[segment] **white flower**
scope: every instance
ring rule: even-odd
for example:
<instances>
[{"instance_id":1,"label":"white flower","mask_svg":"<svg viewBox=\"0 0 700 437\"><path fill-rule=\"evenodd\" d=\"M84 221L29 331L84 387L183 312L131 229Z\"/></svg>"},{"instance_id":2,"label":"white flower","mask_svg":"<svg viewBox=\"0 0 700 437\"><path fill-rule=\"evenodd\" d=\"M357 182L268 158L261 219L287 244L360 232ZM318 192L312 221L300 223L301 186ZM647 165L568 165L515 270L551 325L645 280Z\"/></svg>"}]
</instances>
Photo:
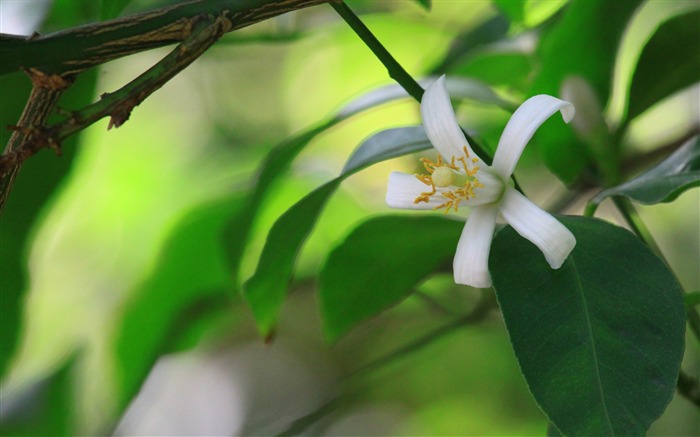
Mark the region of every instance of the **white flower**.
<instances>
[{"instance_id":1,"label":"white flower","mask_svg":"<svg viewBox=\"0 0 700 437\"><path fill-rule=\"evenodd\" d=\"M566 227L511 186L509 181L524 148L535 132L551 115L560 111L566 124L573 118L575 111L572 104L547 95L537 95L524 102L515 112L507 124L501 137L491 166L486 165L472 150L456 120L445 85L445 79L443 75L426 90L421 102L421 115L427 136L439 154L436 163L424 158L420 159L429 174L423 175L411 175L393 171L389 178L386 201L390 207L408 209L433 209L456 210L463 204L473 208L460 238L453 264L455 282L481 288L491 287L491 280L488 268L488 258L498 212L522 236L536 245L543 253L550 266L555 269L561 266L576 244L575 237Z\"/></svg>"}]
</instances>

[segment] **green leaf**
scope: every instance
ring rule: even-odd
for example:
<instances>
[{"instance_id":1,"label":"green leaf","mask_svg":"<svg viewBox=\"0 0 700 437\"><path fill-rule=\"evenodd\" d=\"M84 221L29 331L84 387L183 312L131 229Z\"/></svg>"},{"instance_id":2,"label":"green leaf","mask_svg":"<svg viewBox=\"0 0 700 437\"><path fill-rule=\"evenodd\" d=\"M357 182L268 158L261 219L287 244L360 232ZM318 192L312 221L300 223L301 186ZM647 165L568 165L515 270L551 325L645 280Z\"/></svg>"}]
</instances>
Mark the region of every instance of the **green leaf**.
<instances>
[{"instance_id":1,"label":"green leaf","mask_svg":"<svg viewBox=\"0 0 700 437\"><path fill-rule=\"evenodd\" d=\"M618 186L603 191L598 194L589 202L593 209L609 196L623 196L640 203L648 205L673 201L683 192L691 188L700 186L700 135L692 138L662 162L644 173Z\"/></svg>"},{"instance_id":2,"label":"green leaf","mask_svg":"<svg viewBox=\"0 0 700 437\"><path fill-rule=\"evenodd\" d=\"M496 7L502 11L512 21L526 27L534 27L545 21L567 4L568 0L492 0Z\"/></svg>"},{"instance_id":3,"label":"green leaf","mask_svg":"<svg viewBox=\"0 0 700 437\"><path fill-rule=\"evenodd\" d=\"M252 310L259 330L265 338L272 333L287 292L287 288L293 277L293 269L297 256L321 213L326 202L344 179L370 165L385 160L432 147L421 126L391 129L377 133L361 144L353 153L347 162L340 176L319 187L294 205L276 221L269 233L255 273L244 285L244 296Z\"/></svg>"},{"instance_id":4,"label":"green leaf","mask_svg":"<svg viewBox=\"0 0 700 437\"><path fill-rule=\"evenodd\" d=\"M386 216L370 219L359 226L349 234L345 241L332 251L322 269L319 280L319 296L325 336L330 341L335 341L350 330L356 324L400 302L411 294L416 286L442 265L448 265L453 258L464 223L439 215L415 216Z\"/></svg>"},{"instance_id":5,"label":"green leaf","mask_svg":"<svg viewBox=\"0 0 700 437\"><path fill-rule=\"evenodd\" d=\"M347 177L373 164L390 159L431 148L432 146L422 126L414 126L410 127L394 128L379 132L371 136L358 146L349 158L342 171L340 177Z\"/></svg>"},{"instance_id":6,"label":"green leaf","mask_svg":"<svg viewBox=\"0 0 700 437\"><path fill-rule=\"evenodd\" d=\"M118 17L126 7L133 0L101 0L100 11L100 20L103 21Z\"/></svg>"},{"instance_id":7,"label":"green leaf","mask_svg":"<svg viewBox=\"0 0 700 437\"><path fill-rule=\"evenodd\" d=\"M294 205L276 221L269 233L255 273L244 285L244 297L252 310L258 329L264 337L270 337L277 322L278 314L286 296L289 283L292 279L294 263L303 244L307 238L327 200L343 179L337 178L319 187Z\"/></svg>"},{"instance_id":8,"label":"green leaf","mask_svg":"<svg viewBox=\"0 0 700 437\"><path fill-rule=\"evenodd\" d=\"M238 290L239 284L240 268L242 257L247 246L251 231L257 214L270 189L276 181L286 173L295 157L318 135L338 123L340 119L331 119L305 131L281 143L271 150L267 156L257 177L254 190L243 202L246 206L235 216L229 227L230 231L228 258L231 266L234 287Z\"/></svg>"},{"instance_id":9,"label":"green leaf","mask_svg":"<svg viewBox=\"0 0 700 437\"><path fill-rule=\"evenodd\" d=\"M424 8L429 11L431 8L432 0L414 0Z\"/></svg>"},{"instance_id":10,"label":"green leaf","mask_svg":"<svg viewBox=\"0 0 700 437\"><path fill-rule=\"evenodd\" d=\"M544 33L537 51L541 66L530 91L530 95L540 94L559 95L563 81L570 76L576 75L586 80L595 90L598 101L604 104L608 100L617 47L629 21L640 4L642 0L624 0L612 2L604 0L574 1L565 10L561 20L548 31ZM585 144L577 139L571 126L559 123L540 130L533 137L533 144L539 147L545 162L550 170L566 183L572 183L587 165L590 158Z\"/></svg>"},{"instance_id":11,"label":"green leaf","mask_svg":"<svg viewBox=\"0 0 700 437\"><path fill-rule=\"evenodd\" d=\"M700 291L696 291L694 292L686 293L684 297L684 303L686 307L691 308L695 306L699 306L700 304Z\"/></svg>"},{"instance_id":12,"label":"green leaf","mask_svg":"<svg viewBox=\"0 0 700 437\"><path fill-rule=\"evenodd\" d=\"M432 71L437 72L444 72L450 70L454 64L458 63L471 56L474 52L491 43L499 41L507 35L508 29L510 24L509 20L502 15L497 15L477 25L475 28L470 28L456 37L453 42L448 52L438 66L434 67Z\"/></svg>"},{"instance_id":13,"label":"green leaf","mask_svg":"<svg viewBox=\"0 0 700 437\"><path fill-rule=\"evenodd\" d=\"M653 421L660 416L673 395L684 348L685 318L682 293L672 271L641 242L627 231L600 220L580 217L558 217L576 235L577 245L561 269L552 270L536 247L508 227L499 232L493 241L490 268L497 296L516 356L533 395L550 420L564 435L583 436L643 435Z\"/></svg>"},{"instance_id":14,"label":"green leaf","mask_svg":"<svg viewBox=\"0 0 700 437\"><path fill-rule=\"evenodd\" d=\"M509 20L513 22L520 23L524 22L525 14L524 8L526 0L492 0L492 2L503 14L507 16Z\"/></svg>"},{"instance_id":15,"label":"green leaf","mask_svg":"<svg viewBox=\"0 0 700 437\"><path fill-rule=\"evenodd\" d=\"M59 158L49 151L44 151L32 157L21 167L0 218L0 279L0 352L0 377L3 375L12 356L20 330L20 322L21 308L26 281L26 265L31 233L43 210L70 171L80 138L79 134L67 140L62 144L63 155ZM7 144L11 133L5 126L16 125L31 90L30 80L22 72L0 76L0 87L2 95L0 101L0 143ZM82 76L60 100L59 106L63 108L74 108L83 106L89 103L94 93L97 72L88 72Z\"/></svg>"},{"instance_id":16,"label":"green leaf","mask_svg":"<svg viewBox=\"0 0 700 437\"><path fill-rule=\"evenodd\" d=\"M460 75L470 77L481 80L490 85L501 86L506 85L524 91L528 85L527 78L533 69L533 65L532 56L526 53L514 52L504 52L496 47L485 49L477 52L472 55L453 67L453 72Z\"/></svg>"},{"instance_id":17,"label":"green leaf","mask_svg":"<svg viewBox=\"0 0 700 437\"><path fill-rule=\"evenodd\" d=\"M640 114L662 99L695 83L700 81L700 27L700 11L696 10L676 17L663 24L656 32L643 50L632 79L629 98L629 107L627 118L632 119Z\"/></svg>"},{"instance_id":18,"label":"green leaf","mask_svg":"<svg viewBox=\"0 0 700 437\"><path fill-rule=\"evenodd\" d=\"M15 397L3 397L3 414L0 423L0 430L3 436L70 436L75 435L74 423L71 421L75 419L74 392L75 382L73 378L77 356L72 356L51 374L39 381L25 393L20 393Z\"/></svg>"},{"instance_id":19,"label":"green leaf","mask_svg":"<svg viewBox=\"0 0 700 437\"><path fill-rule=\"evenodd\" d=\"M126 307L117 331L116 354L120 392L118 397L121 409L125 407L137 392L157 358L171 349L193 321L214 311L225 311L229 302L230 277L222 242L223 230L231 214L241 207L239 195L227 197L211 204L202 206L188 214L173 231L151 276L132 293L135 297Z\"/></svg>"}]
</instances>

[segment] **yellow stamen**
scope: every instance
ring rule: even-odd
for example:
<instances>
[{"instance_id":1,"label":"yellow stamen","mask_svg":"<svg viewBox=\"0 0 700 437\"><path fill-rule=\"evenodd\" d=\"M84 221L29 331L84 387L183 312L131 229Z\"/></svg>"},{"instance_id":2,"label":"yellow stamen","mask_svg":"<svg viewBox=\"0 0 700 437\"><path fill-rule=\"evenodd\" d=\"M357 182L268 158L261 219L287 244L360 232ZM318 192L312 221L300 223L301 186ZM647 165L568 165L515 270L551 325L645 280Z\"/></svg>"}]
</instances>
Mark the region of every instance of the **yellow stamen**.
<instances>
[{"instance_id":1,"label":"yellow stamen","mask_svg":"<svg viewBox=\"0 0 700 437\"><path fill-rule=\"evenodd\" d=\"M454 190L447 190L439 193L447 200L433 209L444 209L445 214L452 209L456 212L462 200L469 200L475 197L475 188L485 187L477 179L478 165L470 169L467 160L469 156L469 152L466 146L463 148L464 156L458 158L452 157L449 163L443 160L442 156L438 154L436 163L427 158L419 158L428 174L416 174L415 177L424 184L431 187L431 191L421 193L414 201L415 205L422 202L429 203L431 197L437 194L437 187L444 188L450 186L459 186ZM471 163L477 163L479 158L473 158ZM457 165L456 160L461 164L461 168Z\"/></svg>"}]
</instances>

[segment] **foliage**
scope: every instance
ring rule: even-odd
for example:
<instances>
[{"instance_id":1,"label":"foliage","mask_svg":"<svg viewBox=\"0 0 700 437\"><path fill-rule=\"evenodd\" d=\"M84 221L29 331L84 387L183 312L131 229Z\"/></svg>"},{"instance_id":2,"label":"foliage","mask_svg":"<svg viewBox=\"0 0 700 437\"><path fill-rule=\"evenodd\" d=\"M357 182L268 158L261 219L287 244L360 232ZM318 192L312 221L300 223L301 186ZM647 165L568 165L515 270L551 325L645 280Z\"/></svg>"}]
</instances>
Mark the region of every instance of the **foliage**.
<instances>
[{"instance_id":1,"label":"foliage","mask_svg":"<svg viewBox=\"0 0 700 437\"><path fill-rule=\"evenodd\" d=\"M0 425L3 434L36 435L188 433L211 434L457 434L637 435L696 434L698 341L686 341L686 331L700 339L697 190L700 185L700 145L697 106L700 43L698 7L630 0L619 1L331 2L316 0L144 2L120 1L46 3L39 37L0 37L0 112L6 149L1 158L0 331ZM384 202L390 169L419 174L427 192L443 188L430 176L441 164L420 121L422 91L443 73L461 127L477 155L489 163L507 119L529 96L547 94L571 101L577 113L570 124L547 122L537 131L516 170L515 188L534 199L555 198L544 205L577 239L563 266L553 269L539 250L510 226L497 226L488 262L493 288L478 290L453 283L453 261L468 214L430 211L389 214ZM618 120L605 110L614 100L626 102ZM612 78L623 63L633 66L630 78ZM623 40L638 38L636 52L621 50ZM640 37L630 30L643 19L649 35ZM650 18L650 7L673 11ZM69 86L66 91L52 89L60 78ZM160 55L135 54L163 46ZM62 92L57 104L48 103L53 92ZM198 395L214 403L202 409ZM446 162L457 173L461 164Z\"/></svg>"}]
</instances>

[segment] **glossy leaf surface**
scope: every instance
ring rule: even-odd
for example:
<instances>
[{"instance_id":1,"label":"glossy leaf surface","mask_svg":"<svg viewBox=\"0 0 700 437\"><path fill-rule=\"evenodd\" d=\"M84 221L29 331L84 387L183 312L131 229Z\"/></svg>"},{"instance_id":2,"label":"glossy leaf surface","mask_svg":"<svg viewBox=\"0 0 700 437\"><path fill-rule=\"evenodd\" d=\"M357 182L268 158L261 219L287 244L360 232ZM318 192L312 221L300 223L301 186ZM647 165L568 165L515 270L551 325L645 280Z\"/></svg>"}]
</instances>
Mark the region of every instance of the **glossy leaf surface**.
<instances>
[{"instance_id":1,"label":"glossy leaf surface","mask_svg":"<svg viewBox=\"0 0 700 437\"><path fill-rule=\"evenodd\" d=\"M682 293L673 273L639 240L627 231L600 220L580 217L558 217L577 237L577 246L560 270L552 270L536 247L508 227L499 232L493 242L490 267L498 299L517 359L533 395L550 420L564 435L579 436L643 435L653 421L660 416L673 395L684 348L685 318Z\"/></svg>"},{"instance_id":2,"label":"glossy leaf surface","mask_svg":"<svg viewBox=\"0 0 700 437\"><path fill-rule=\"evenodd\" d=\"M628 118L631 119L642 113L656 103L672 94L700 81L700 24L700 10L675 17L662 25L643 49L633 77L630 90Z\"/></svg>"},{"instance_id":3,"label":"glossy leaf surface","mask_svg":"<svg viewBox=\"0 0 700 437\"><path fill-rule=\"evenodd\" d=\"M638 7L643 2L636 0L624 0L613 2L601 0L571 2L563 13L562 19L544 33L537 51L542 64L529 94L534 95L539 94L560 95L562 83L570 76L578 76L586 80L595 90L597 99L603 105L607 102L610 90L610 81L615 61L615 49L618 45L629 21ZM572 182L587 165L586 159L587 153L586 147L576 136L571 126L560 123L548 123L533 137L533 144L537 144L541 149L542 155L549 169L566 183Z\"/></svg>"},{"instance_id":4,"label":"glossy leaf surface","mask_svg":"<svg viewBox=\"0 0 700 437\"><path fill-rule=\"evenodd\" d=\"M260 331L265 337L271 333L276 323L278 314L286 296L287 288L293 277L293 268L298 254L321 213L327 201L344 179L371 164L429 148L431 145L421 126L392 129L380 132L368 139L355 150L347 162L340 176L319 187L294 205L276 221L268 236L255 273L244 285L244 297L251 307Z\"/></svg>"},{"instance_id":5,"label":"glossy leaf surface","mask_svg":"<svg viewBox=\"0 0 700 437\"><path fill-rule=\"evenodd\" d=\"M228 297L229 272L226 266L222 240L223 229L227 220L240 204L240 199L228 197L215 203L203 206L187 215L173 232L170 240L166 245L152 275L134 293L135 299L126 306L119 327L119 335L116 342L116 358L121 390L118 397L121 409L134 397L158 357L171 349L178 337L195 319L210 311L225 311Z\"/></svg>"},{"instance_id":6,"label":"glossy leaf surface","mask_svg":"<svg viewBox=\"0 0 700 437\"><path fill-rule=\"evenodd\" d=\"M439 215L414 216L383 216L368 220L359 226L331 253L322 269L319 280L319 295L325 335L329 341L335 341L357 324L400 302L411 294L416 286L442 265L450 265L464 224Z\"/></svg>"},{"instance_id":7,"label":"glossy leaf surface","mask_svg":"<svg viewBox=\"0 0 700 437\"><path fill-rule=\"evenodd\" d=\"M683 192L694 187L700 186L700 137L696 136L688 141L665 160L649 170L621 185L603 191L594 197L590 203L597 205L610 196L623 196L640 203L650 205L665 202L671 202Z\"/></svg>"}]
</instances>

